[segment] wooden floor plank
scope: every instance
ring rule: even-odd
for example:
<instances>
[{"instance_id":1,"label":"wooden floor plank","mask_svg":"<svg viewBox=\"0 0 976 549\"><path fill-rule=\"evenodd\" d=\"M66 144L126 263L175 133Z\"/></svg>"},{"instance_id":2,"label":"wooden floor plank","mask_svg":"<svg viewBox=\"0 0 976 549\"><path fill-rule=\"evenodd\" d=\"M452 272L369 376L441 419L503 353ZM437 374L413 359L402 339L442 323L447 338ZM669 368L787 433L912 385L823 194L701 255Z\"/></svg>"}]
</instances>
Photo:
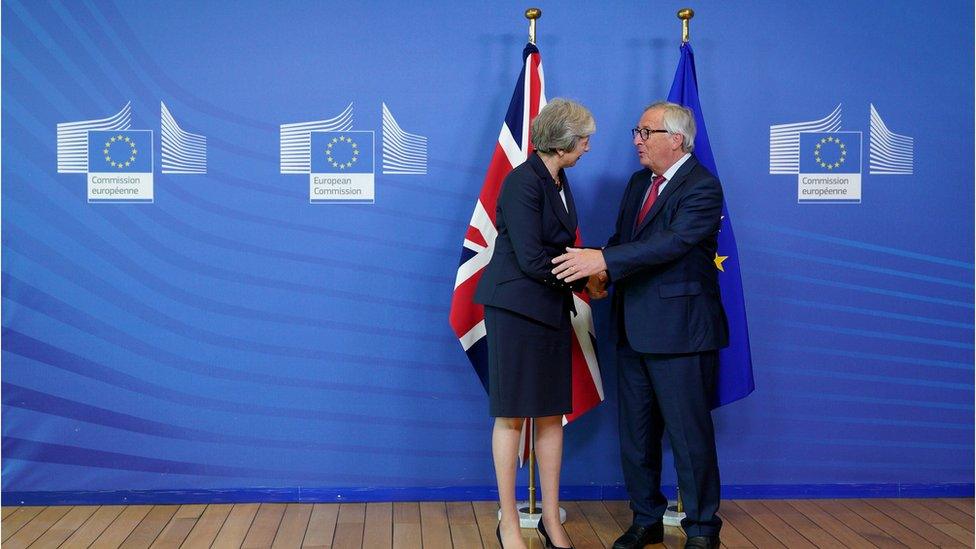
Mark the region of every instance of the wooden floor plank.
<instances>
[{"instance_id":1,"label":"wooden floor plank","mask_svg":"<svg viewBox=\"0 0 976 549\"><path fill-rule=\"evenodd\" d=\"M265 503L261 505L241 546L242 549L263 548L267 548L271 546L286 508L286 504L276 503Z\"/></svg>"},{"instance_id":2,"label":"wooden floor plank","mask_svg":"<svg viewBox=\"0 0 976 549\"><path fill-rule=\"evenodd\" d=\"M965 547L972 548L976 542L974 539L973 533L968 531L956 524L936 524L935 527L955 539L959 543L961 547Z\"/></svg>"},{"instance_id":3,"label":"wooden floor plank","mask_svg":"<svg viewBox=\"0 0 976 549\"><path fill-rule=\"evenodd\" d=\"M864 500L864 501L894 520L907 529L920 536L928 542L940 547L950 545L955 545L958 541L932 525L899 506L893 502L886 500L874 499Z\"/></svg>"},{"instance_id":4,"label":"wooden floor plank","mask_svg":"<svg viewBox=\"0 0 976 549\"><path fill-rule=\"evenodd\" d=\"M452 544L455 549L479 549L482 547L481 536L471 502L449 502L447 505L447 513L451 536Z\"/></svg>"},{"instance_id":5,"label":"wooden floor plank","mask_svg":"<svg viewBox=\"0 0 976 549\"><path fill-rule=\"evenodd\" d=\"M735 528L740 532L753 544L763 549L785 547L782 543L740 507L737 505L737 501L726 501L722 503L722 511L721 515L725 520L734 524Z\"/></svg>"},{"instance_id":6,"label":"wooden floor plank","mask_svg":"<svg viewBox=\"0 0 976 549\"><path fill-rule=\"evenodd\" d=\"M888 533L847 506L844 500L835 499L833 500L818 500L809 502L820 508L846 525L874 545L882 549L891 548L902 548L906 546Z\"/></svg>"},{"instance_id":7,"label":"wooden floor plank","mask_svg":"<svg viewBox=\"0 0 976 549\"><path fill-rule=\"evenodd\" d=\"M497 503L490 502L423 503L211 505L3 507L4 549L21 547L77 549L90 546L96 549L126 547L239 548L243 547L308 548L496 548ZM974 547L973 516L965 511L972 499L898 499L724 501L720 514L723 519L722 546L727 548L782 547ZM569 518L565 527L576 548L608 547L630 523L632 515L626 501L588 502L563 502ZM654 547L681 548L685 540L680 528L668 528L663 543ZM535 529L521 529L523 539L530 549L542 549L542 542Z\"/></svg>"},{"instance_id":8,"label":"wooden floor plank","mask_svg":"<svg viewBox=\"0 0 976 549\"><path fill-rule=\"evenodd\" d=\"M955 506L948 503L944 500L938 499L926 499L922 505L944 517L951 523L957 524L973 533L973 517L969 515Z\"/></svg>"},{"instance_id":9,"label":"wooden floor plank","mask_svg":"<svg viewBox=\"0 0 976 549\"><path fill-rule=\"evenodd\" d=\"M0 508L0 518L6 518L10 514L14 512L20 508L19 506L7 506Z\"/></svg>"},{"instance_id":10,"label":"wooden floor plank","mask_svg":"<svg viewBox=\"0 0 976 549\"><path fill-rule=\"evenodd\" d=\"M303 548L316 549L330 548L333 547L333 540L337 523L340 505L338 504L314 504L312 510L307 531L303 543Z\"/></svg>"},{"instance_id":11,"label":"wooden floor plank","mask_svg":"<svg viewBox=\"0 0 976 549\"><path fill-rule=\"evenodd\" d=\"M180 506L175 515L174 514L174 519L183 519L188 518L199 519L208 506L207 504L185 504Z\"/></svg>"},{"instance_id":12,"label":"wooden floor plank","mask_svg":"<svg viewBox=\"0 0 976 549\"><path fill-rule=\"evenodd\" d=\"M345 503L340 505L333 545L336 549L347 548L353 548L362 546L363 535L365 524L365 503Z\"/></svg>"},{"instance_id":13,"label":"wooden floor plank","mask_svg":"<svg viewBox=\"0 0 976 549\"><path fill-rule=\"evenodd\" d=\"M202 549L209 548L216 538L218 533L229 515L234 506L231 504L212 504L206 506L200 517L180 547L187 549Z\"/></svg>"},{"instance_id":14,"label":"wooden floor plank","mask_svg":"<svg viewBox=\"0 0 976 549\"><path fill-rule=\"evenodd\" d=\"M420 508L419 503L413 502L397 502L393 504L393 536L392 545L394 549L410 549L422 547L422 542Z\"/></svg>"},{"instance_id":15,"label":"wooden floor plank","mask_svg":"<svg viewBox=\"0 0 976 549\"><path fill-rule=\"evenodd\" d=\"M125 540L119 547L123 549L144 549L150 547L154 541L169 522L178 509L178 505L155 505L147 514L140 523L136 526Z\"/></svg>"},{"instance_id":16,"label":"wooden floor plank","mask_svg":"<svg viewBox=\"0 0 976 549\"><path fill-rule=\"evenodd\" d=\"M2 532L0 536L0 541L5 541L47 508L43 506L29 506L27 507L21 507L15 512L4 518L0 524Z\"/></svg>"},{"instance_id":17,"label":"wooden floor plank","mask_svg":"<svg viewBox=\"0 0 976 549\"><path fill-rule=\"evenodd\" d=\"M363 535L363 547L373 547L387 549L392 548L393 520L393 516L392 503L386 502L372 502L366 504L365 523Z\"/></svg>"},{"instance_id":18,"label":"wooden floor plank","mask_svg":"<svg viewBox=\"0 0 976 549\"><path fill-rule=\"evenodd\" d=\"M577 505L585 520L589 523L591 527L605 547L612 546L614 541L624 532L623 528L618 525L616 521L602 501L579 501Z\"/></svg>"},{"instance_id":19,"label":"wooden floor plank","mask_svg":"<svg viewBox=\"0 0 976 549\"><path fill-rule=\"evenodd\" d=\"M34 542L34 546L40 548L52 547L57 548L64 542L87 521L97 510L99 506L75 506L68 511L62 518L55 523L40 537Z\"/></svg>"},{"instance_id":20,"label":"wooden floor plank","mask_svg":"<svg viewBox=\"0 0 976 549\"><path fill-rule=\"evenodd\" d=\"M720 510L719 516L723 519L723 523L720 534L722 546L731 549L752 549L756 546L748 540L745 535L740 532L733 521L729 520L725 513Z\"/></svg>"},{"instance_id":21,"label":"wooden floor plank","mask_svg":"<svg viewBox=\"0 0 976 549\"><path fill-rule=\"evenodd\" d=\"M762 501L761 504L779 517L785 523L801 535L815 547L839 547L841 542L815 522L805 516L785 501L781 500Z\"/></svg>"},{"instance_id":22,"label":"wooden floor plank","mask_svg":"<svg viewBox=\"0 0 976 549\"><path fill-rule=\"evenodd\" d=\"M597 533L591 526L584 515L578 503L569 501L560 503L566 512L566 521L563 525L568 535L571 539L573 547L578 549L595 548L600 548L604 547Z\"/></svg>"},{"instance_id":23,"label":"wooden floor plank","mask_svg":"<svg viewBox=\"0 0 976 549\"><path fill-rule=\"evenodd\" d=\"M71 534L69 538L63 542L59 549L83 549L89 547L105 530L127 507L120 505L114 505L112 506L100 506L87 521Z\"/></svg>"},{"instance_id":24,"label":"wooden floor plank","mask_svg":"<svg viewBox=\"0 0 976 549\"><path fill-rule=\"evenodd\" d=\"M25 548L42 536L56 523L68 513L73 508L70 506L52 506L46 508L5 541L3 543L3 547L15 549Z\"/></svg>"},{"instance_id":25,"label":"wooden floor plank","mask_svg":"<svg viewBox=\"0 0 976 549\"><path fill-rule=\"evenodd\" d=\"M420 505L422 538L424 545L430 547L449 547L451 542L450 539L450 529L447 520L447 514L445 502L422 502Z\"/></svg>"},{"instance_id":26,"label":"wooden floor plank","mask_svg":"<svg viewBox=\"0 0 976 549\"><path fill-rule=\"evenodd\" d=\"M791 549L817 549L814 545L798 532L790 526L760 500L740 500L735 503L746 513L762 526L783 544Z\"/></svg>"},{"instance_id":27,"label":"wooden floor plank","mask_svg":"<svg viewBox=\"0 0 976 549\"><path fill-rule=\"evenodd\" d=\"M181 547L185 539L196 524L198 519L192 518L175 518L175 515L165 526L150 546L153 549L163 549Z\"/></svg>"},{"instance_id":28,"label":"wooden floor plank","mask_svg":"<svg viewBox=\"0 0 976 549\"><path fill-rule=\"evenodd\" d=\"M139 524L152 509L153 505L137 505L133 506L127 506L109 525L96 539L91 546L94 549L114 549L120 546L130 534Z\"/></svg>"},{"instance_id":29,"label":"wooden floor plank","mask_svg":"<svg viewBox=\"0 0 976 549\"><path fill-rule=\"evenodd\" d=\"M499 549L499 546L496 535L496 529L498 522L498 512L499 508L497 502L493 501L479 501L471 503L478 526L483 546L486 549Z\"/></svg>"},{"instance_id":30,"label":"wooden floor plank","mask_svg":"<svg viewBox=\"0 0 976 549\"><path fill-rule=\"evenodd\" d=\"M878 511L863 500L857 499L833 500L858 515L899 544L911 547L931 547L935 546L919 536L910 531L886 515ZM874 538L869 538L873 543L877 544Z\"/></svg>"},{"instance_id":31,"label":"wooden floor plank","mask_svg":"<svg viewBox=\"0 0 976 549\"><path fill-rule=\"evenodd\" d=\"M974 498L941 498L939 501L955 507L969 515L971 517L973 517L976 510L976 504L974 504Z\"/></svg>"},{"instance_id":32,"label":"wooden floor plank","mask_svg":"<svg viewBox=\"0 0 976 549\"><path fill-rule=\"evenodd\" d=\"M235 504L220 529L212 545L213 549L239 549L241 546L260 507L260 504Z\"/></svg>"},{"instance_id":33,"label":"wooden floor plank","mask_svg":"<svg viewBox=\"0 0 976 549\"><path fill-rule=\"evenodd\" d=\"M818 506L809 501L797 500L787 500L785 503L791 506L808 519L816 524L839 542L839 546L846 547L872 547L872 543Z\"/></svg>"},{"instance_id":34,"label":"wooden floor plank","mask_svg":"<svg viewBox=\"0 0 976 549\"><path fill-rule=\"evenodd\" d=\"M276 534L272 546L273 549L296 549L301 548L304 540L305 532L307 531L313 506L312 504L298 504L293 503L287 505Z\"/></svg>"}]
</instances>

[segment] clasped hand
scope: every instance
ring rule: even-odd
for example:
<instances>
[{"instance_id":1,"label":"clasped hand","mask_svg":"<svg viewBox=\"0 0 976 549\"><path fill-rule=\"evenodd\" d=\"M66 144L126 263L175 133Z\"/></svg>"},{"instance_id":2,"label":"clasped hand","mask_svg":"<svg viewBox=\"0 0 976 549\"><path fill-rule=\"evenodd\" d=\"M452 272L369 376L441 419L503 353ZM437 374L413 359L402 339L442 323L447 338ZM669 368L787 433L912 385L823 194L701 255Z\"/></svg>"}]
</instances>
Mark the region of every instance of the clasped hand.
<instances>
[{"instance_id":1,"label":"clasped hand","mask_svg":"<svg viewBox=\"0 0 976 549\"><path fill-rule=\"evenodd\" d=\"M607 296L606 288L608 279L606 271L607 267L601 250L568 247L566 253L551 260L557 266L551 271L557 278L569 283L584 278L588 276L587 291L593 299L600 299Z\"/></svg>"}]
</instances>

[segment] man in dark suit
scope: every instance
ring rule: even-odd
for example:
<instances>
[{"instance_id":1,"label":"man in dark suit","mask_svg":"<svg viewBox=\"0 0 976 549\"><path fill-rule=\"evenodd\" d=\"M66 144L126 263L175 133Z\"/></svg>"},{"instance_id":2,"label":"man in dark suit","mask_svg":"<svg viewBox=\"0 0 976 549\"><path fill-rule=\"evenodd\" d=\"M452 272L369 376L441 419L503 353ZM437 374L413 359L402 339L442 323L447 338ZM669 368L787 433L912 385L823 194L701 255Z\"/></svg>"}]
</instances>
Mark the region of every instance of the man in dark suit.
<instances>
[{"instance_id":1,"label":"man in dark suit","mask_svg":"<svg viewBox=\"0 0 976 549\"><path fill-rule=\"evenodd\" d=\"M615 549L628 549L661 542L667 501L661 491L662 437L667 431L672 447L686 517L681 523L689 539L684 547L705 548L718 547L721 520L717 515L720 497L720 484L710 407L718 366L718 350L728 345L728 327L720 296L715 260L723 201L722 185L693 156L695 129L692 111L677 104L661 102L647 107L632 135L643 169L632 175L621 203L614 233L603 250L568 248L567 253L554 259L556 277L570 282L604 272L615 288L612 304L613 336L617 344L619 391L619 422L623 471L634 515L633 524L614 544Z\"/></svg>"}]
</instances>

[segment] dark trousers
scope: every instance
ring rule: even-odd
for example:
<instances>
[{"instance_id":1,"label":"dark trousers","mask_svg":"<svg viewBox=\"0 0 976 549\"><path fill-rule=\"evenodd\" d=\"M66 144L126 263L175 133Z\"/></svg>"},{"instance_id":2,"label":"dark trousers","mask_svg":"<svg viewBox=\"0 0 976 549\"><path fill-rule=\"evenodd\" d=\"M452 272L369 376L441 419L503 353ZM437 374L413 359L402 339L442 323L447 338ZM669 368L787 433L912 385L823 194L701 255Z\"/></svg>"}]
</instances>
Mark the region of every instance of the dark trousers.
<instances>
[{"instance_id":1,"label":"dark trousers","mask_svg":"<svg viewBox=\"0 0 976 549\"><path fill-rule=\"evenodd\" d=\"M631 501L635 524L649 525L662 519L667 507L667 500L661 491L662 437L667 432L672 448L685 515L682 525L688 536L718 536L722 522L717 515L720 499L720 481L709 401L715 383L718 358L718 351L675 355L671 354L640 354L626 345L618 346L619 426L624 477Z\"/></svg>"}]
</instances>

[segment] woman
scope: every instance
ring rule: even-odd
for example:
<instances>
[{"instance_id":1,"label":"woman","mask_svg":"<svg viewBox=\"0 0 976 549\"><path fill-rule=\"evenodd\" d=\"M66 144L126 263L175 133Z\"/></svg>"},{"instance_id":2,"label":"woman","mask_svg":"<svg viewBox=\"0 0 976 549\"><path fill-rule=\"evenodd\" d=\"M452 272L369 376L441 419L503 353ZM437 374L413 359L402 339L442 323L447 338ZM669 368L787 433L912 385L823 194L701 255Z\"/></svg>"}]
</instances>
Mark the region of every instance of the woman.
<instances>
[{"instance_id":1,"label":"woman","mask_svg":"<svg viewBox=\"0 0 976 549\"><path fill-rule=\"evenodd\" d=\"M577 214L564 169L573 166L589 149L589 136L596 130L592 114L580 104L563 99L554 99L542 109L531 124L531 140L536 152L507 176L498 197L496 217L497 235L494 252L478 286L474 301L484 304L488 346L490 415L495 417L492 446L501 513L497 534L504 549L523 547L515 498L516 461L523 418L535 418L536 432L535 448L539 466L543 505L539 531L548 547L568 547L570 541L560 522L558 496L562 449L562 416L572 411L571 316L574 312L572 290L582 291L585 279L573 288L552 276L552 259L574 244L577 228Z\"/></svg>"}]
</instances>

